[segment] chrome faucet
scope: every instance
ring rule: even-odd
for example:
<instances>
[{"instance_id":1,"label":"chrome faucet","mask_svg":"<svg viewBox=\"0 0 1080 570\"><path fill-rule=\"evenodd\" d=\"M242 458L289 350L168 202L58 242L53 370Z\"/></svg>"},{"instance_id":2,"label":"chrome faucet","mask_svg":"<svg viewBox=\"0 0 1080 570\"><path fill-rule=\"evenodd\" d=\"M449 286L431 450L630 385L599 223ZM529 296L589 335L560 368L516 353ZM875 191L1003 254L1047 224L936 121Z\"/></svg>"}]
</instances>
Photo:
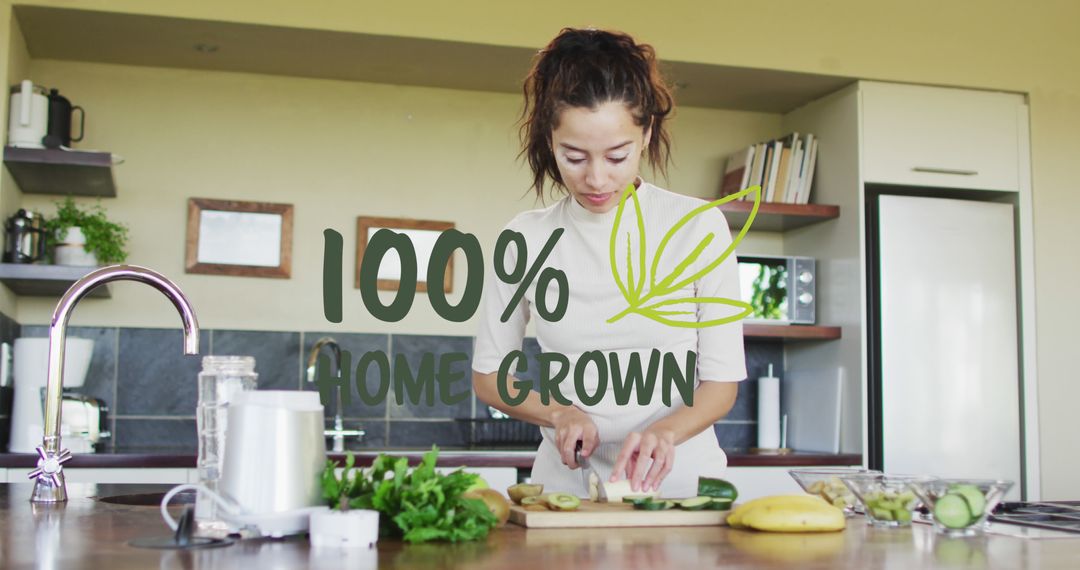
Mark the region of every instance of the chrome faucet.
<instances>
[{"instance_id":1,"label":"chrome faucet","mask_svg":"<svg viewBox=\"0 0 1080 570\"><path fill-rule=\"evenodd\" d=\"M331 337L322 337L316 341L308 356L306 372L308 382L314 382L316 378L316 363L321 349L325 346L331 350L331 376L340 374L341 358L341 349L337 342ZM340 384L337 388L336 401L336 409L333 429L324 431L325 437L332 437L332 452L344 452L344 443L345 437L354 436L361 441L365 434L365 430L344 430L343 408L341 387Z\"/></svg>"},{"instance_id":2,"label":"chrome faucet","mask_svg":"<svg viewBox=\"0 0 1080 570\"><path fill-rule=\"evenodd\" d=\"M67 501L66 485L62 465L72 457L68 449L61 450L60 428L66 329L71 312L81 299L97 286L111 281L130 280L145 283L159 290L170 300L181 315L184 329L184 353L190 355L199 354L199 327L193 308L180 289L166 277L150 269L132 265L112 265L92 271L74 283L61 298L54 312L50 323L47 386L46 390L43 444L36 448L39 458L36 469L30 472L28 476L36 481L31 497L31 503L54 503Z\"/></svg>"}]
</instances>

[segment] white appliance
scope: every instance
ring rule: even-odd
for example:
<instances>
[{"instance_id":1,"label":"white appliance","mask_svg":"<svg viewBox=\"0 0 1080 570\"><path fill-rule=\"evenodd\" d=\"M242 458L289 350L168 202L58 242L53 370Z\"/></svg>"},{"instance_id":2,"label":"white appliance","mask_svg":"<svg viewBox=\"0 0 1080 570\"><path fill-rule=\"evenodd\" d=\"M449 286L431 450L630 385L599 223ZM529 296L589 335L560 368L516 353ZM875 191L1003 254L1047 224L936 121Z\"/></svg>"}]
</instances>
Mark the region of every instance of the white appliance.
<instances>
[{"instance_id":1,"label":"white appliance","mask_svg":"<svg viewBox=\"0 0 1080 570\"><path fill-rule=\"evenodd\" d=\"M881 467L887 472L959 477L1008 479L1016 483L1009 498L1019 498L1022 487L1022 429L1020 396L1022 389L1019 361L1017 271L1013 204L932 197L881 195L877 197L877 232L876 236L877 294L870 302L880 310L871 332L878 365L871 368L870 426L871 467Z\"/></svg>"},{"instance_id":2,"label":"white appliance","mask_svg":"<svg viewBox=\"0 0 1080 570\"><path fill-rule=\"evenodd\" d=\"M49 338L17 338L14 344L14 398L9 451L13 453L34 453L36 447L42 444L44 421L43 391L47 384ZM64 388L81 387L85 380L93 351L94 341L90 339L68 337L66 341L64 371ZM62 447L69 449L74 453L89 451L79 446L78 438L62 439Z\"/></svg>"},{"instance_id":3,"label":"white appliance","mask_svg":"<svg viewBox=\"0 0 1080 570\"><path fill-rule=\"evenodd\" d=\"M9 130L8 145L15 147L44 149L43 139L47 133L49 100L44 87L36 86L29 80L23 80L18 87L12 87L9 108Z\"/></svg>"}]
</instances>

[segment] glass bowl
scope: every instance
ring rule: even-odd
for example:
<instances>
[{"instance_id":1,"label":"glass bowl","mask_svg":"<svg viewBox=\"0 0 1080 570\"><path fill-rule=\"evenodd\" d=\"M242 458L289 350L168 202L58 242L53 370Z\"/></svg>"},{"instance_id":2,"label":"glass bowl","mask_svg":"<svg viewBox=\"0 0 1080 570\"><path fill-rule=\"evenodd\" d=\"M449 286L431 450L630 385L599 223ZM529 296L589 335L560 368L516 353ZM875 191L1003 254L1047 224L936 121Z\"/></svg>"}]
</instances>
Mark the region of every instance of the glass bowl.
<instances>
[{"instance_id":1,"label":"glass bowl","mask_svg":"<svg viewBox=\"0 0 1080 570\"><path fill-rule=\"evenodd\" d=\"M929 510L936 532L950 536L975 536L984 532L986 518L1013 485L1013 481L978 479L951 479L944 478L913 482L909 487Z\"/></svg>"},{"instance_id":2,"label":"glass bowl","mask_svg":"<svg viewBox=\"0 0 1080 570\"><path fill-rule=\"evenodd\" d=\"M890 528L910 526L914 509L918 502L918 498L911 488L912 483L930 480L926 477L906 475L893 475L878 473L844 475L840 478L859 500L869 523L874 526Z\"/></svg>"},{"instance_id":3,"label":"glass bowl","mask_svg":"<svg viewBox=\"0 0 1080 570\"><path fill-rule=\"evenodd\" d=\"M819 496L832 505L842 509L847 517L855 515L856 498L849 488L839 478L844 475L881 473L875 470L869 470L856 467L821 467L817 468L794 469L789 470L789 474L802 488L807 493Z\"/></svg>"}]
</instances>

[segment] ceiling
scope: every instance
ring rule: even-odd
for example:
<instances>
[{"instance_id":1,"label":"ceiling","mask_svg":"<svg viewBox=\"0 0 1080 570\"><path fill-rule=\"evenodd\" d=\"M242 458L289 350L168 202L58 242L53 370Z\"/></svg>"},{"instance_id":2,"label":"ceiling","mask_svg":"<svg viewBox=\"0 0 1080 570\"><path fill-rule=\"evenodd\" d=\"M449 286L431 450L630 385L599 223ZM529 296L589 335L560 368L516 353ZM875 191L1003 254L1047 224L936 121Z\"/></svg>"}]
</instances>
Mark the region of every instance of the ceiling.
<instances>
[{"instance_id":1,"label":"ceiling","mask_svg":"<svg viewBox=\"0 0 1080 570\"><path fill-rule=\"evenodd\" d=\"M254 73L497 92L518 93L536 49L320 30L34 6L13 7L32 58ZM853 82L855 78L671 61L661 62L669 79L675 83L678 105L776 113L787 112Z\"/></svg>"}]
</instances>

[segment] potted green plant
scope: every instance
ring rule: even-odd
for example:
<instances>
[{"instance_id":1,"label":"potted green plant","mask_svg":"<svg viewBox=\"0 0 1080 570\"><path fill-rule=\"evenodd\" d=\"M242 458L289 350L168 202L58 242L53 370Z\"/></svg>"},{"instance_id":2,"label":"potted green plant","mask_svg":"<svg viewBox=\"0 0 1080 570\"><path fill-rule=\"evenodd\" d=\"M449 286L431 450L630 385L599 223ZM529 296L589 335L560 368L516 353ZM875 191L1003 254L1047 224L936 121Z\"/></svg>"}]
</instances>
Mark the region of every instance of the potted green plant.
<instances>
[{"instance_id":1,"label":"potted green plant","mask_svg":"<svg viewBox=\"0 0 1080 570\"><path fill-rule=\"evenodd\" d=\"M45 226L47 241L53 256L54 263L62 265L92 265L122 263L127 257L126 249L128 233L126 225L109 221L100 203L93 206L80 208L69 195L63 202L57 202L57 215L46 220Z\"/></svg>"}]
</instances>

